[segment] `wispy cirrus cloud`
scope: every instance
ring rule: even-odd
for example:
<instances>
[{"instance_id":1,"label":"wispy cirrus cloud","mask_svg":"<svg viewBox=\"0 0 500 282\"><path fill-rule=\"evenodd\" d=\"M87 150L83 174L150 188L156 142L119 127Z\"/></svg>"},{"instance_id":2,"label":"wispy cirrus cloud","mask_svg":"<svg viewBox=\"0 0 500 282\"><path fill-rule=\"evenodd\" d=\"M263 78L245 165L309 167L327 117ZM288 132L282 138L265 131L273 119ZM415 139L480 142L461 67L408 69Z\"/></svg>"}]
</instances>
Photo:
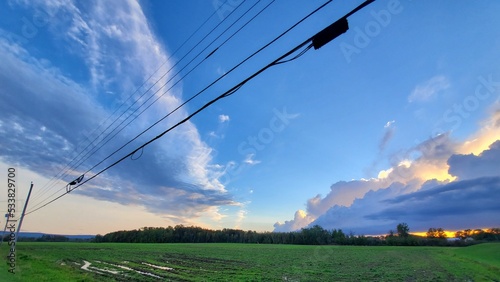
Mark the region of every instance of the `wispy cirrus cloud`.
<instances>
[{"instance_id":1,"label":"wispy cirrus cloud","mask_svg":"<svg viewBox=\"0 0 500 282\"><path fill-rule=\"evenodd\" d=\"M437 75L426 81L421 83L414 88L408 98L408 102L424 102L429 100L440 92L447 89L451 86L449 79L445 76L441 75Z\"/></svg>"},{"instance_id":2,"label":"wispy cirrus cloud","mask_svg":"<svg viewBox=\"0 0 500 282\"><path fill-rule=\"evenodd\" d=\"M136 119L99 151L94 152L88 160L73 170L72 174L82 173L155 121L164 113L175 109L182 101L180 88L166 92L161 86L167 83L172 74L165 75L172 65L165 50L152 31L139 3L131 0L123 2L119 5L96 1L82 8L80 3L69 1L36 1L29 6L23 2L27 9L42 9L55 18L47 23L47 29L52 35L49 39L60 46L62 54L72 60L87 74L76 80L67 76L64 70L48 60L39 58L22 46L5 38L0 38L0 78L1 84L0 93L0 137L5 141L0 152L1 160L17 163L43 175L53 175L89 143L83 138L91 140L111 122L103 123L114 109L128 98L138 86L155 71L160 70L125 104L125 108L143 92L151 88L145 97L152 97L151 102L158 97L158 102ZM239 206L218 179L221 171L212 162L212 149L202 141L194 124L188 122L137 154L135 161L126 160L74 192L96 199L145 207L149 212L168 215L181 223L214 211L214 207L229 205ZM85 176L88 177L182 118L187 113L182 109ZM50 190L58 189L73 176L69 176ZM51 52L39 49L38 53ZM101 124L101 129L94 131ZM214 213L215 218L221 216Z\"/></svg>"},{"instance_id":3,"label":"wispy cirrus cloud","mask_svg":"<svg viewBox=\"0 0 500 282\"><path fill-rule=\"evenodd\" d=\"M247 155L243 162L244 163L248 165L252 165L251 166L261 163L261 161L253 159L255 158L255 154L250 154L248 155Z\"/></svg>"},{"instance_id":4,"label":"wispy cirrus cloud","mask_svg":"<svg viewBox=\"0 0 500 282\"><path fill-rule=\"evenodd\" d=\"M387 122L385 126L384 127L385 131L383 136L379 144L379 151L382 152L384 151L387 145L392 138L393 138L395 130L395 125L394 127L395 120L393 120L388 122Z\"/></svg>"}]
</instances>

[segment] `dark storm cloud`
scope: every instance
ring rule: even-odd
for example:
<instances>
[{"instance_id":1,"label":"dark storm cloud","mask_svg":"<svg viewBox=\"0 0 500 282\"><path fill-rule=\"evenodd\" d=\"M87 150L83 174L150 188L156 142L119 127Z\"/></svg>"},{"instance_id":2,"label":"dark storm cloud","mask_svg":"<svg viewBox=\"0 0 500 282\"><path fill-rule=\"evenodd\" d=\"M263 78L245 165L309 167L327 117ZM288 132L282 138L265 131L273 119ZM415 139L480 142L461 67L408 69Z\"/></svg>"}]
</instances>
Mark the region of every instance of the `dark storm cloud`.
<instances>
[{"instance_id":1,"label":"dark storm cloud","mask_svg":"<svg viewBox=\"0 0 500 282\"><path fill-rule=\"evenodd\" d=\"M438 224L449 229L455 229L477 227L477 222L487 223L494 226L499 224L498 214L500 214L500 177L485 177L470 180L458 181L443 185L439 185L433 188L419 191L412 193L385 200L381 203L385 206L381 211L365 215L366 219L381 221L379 220L402 221L410 223L417 228L428 228Z\"/></svg>"},{"instance_id":2,"label":"dark storm cloud","mask_svg":"<svg viewBox=\"0 0 500 282\"><path fill-rule=\"evenodd\" d=\"M500 140L492 144L488 150L483 151L480 155L476 156L472 154L468 155L454 155L450 157L448 161L449 169L449 173L461 179L469 179L484 176L496 176L500 175Z\"/></svg>"},{"instance_id":3,"label":"dark storm cloud","mask_svg":"<svg viewBox=\"0 0 500 282\"><path fill-rule=\"evenodd\" d=\"M363 198L356 199L350 207L335 205L308 226L318 224L328 229L339 228L347 232L352 232L356 234L386 234L390 229L394 230L397 224L401 222L408 223L412 231L425 231L431 227L440 227L452 230L471 228L482 228L496 226L500 224L498 217L500 213L500 177L482 178L445 184L434 181L428 181L418 192L410 192L415 189L409 185L395 183L386 188L368 192Z\"/></svg>"}]
</instances>

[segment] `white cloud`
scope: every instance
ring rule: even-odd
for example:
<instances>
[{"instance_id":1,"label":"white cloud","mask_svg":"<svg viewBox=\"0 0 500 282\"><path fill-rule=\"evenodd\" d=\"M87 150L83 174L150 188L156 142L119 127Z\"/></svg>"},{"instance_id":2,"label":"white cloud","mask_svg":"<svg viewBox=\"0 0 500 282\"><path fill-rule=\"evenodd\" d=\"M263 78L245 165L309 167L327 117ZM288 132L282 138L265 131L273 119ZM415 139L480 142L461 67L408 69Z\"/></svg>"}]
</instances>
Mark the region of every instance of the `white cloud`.
<instances>
[{"instance_id":1,"label":"white cloud","mask_svg":"<svg viewBox=\"0 0 500 282\"><path fill-rule=\"evenodd\" d=\"M368 195L359 202L359 208L369 207L357 213L358 217L363 216L359 222L350 222L351 226L356 229L368 231L378 224L379 228L385 224L386 230L390 227L394 228L398 222L407 222L414 231L424 231L431 227L440 227L451 230L471 228L482 228L498 225L497 215L500 211L498 203L500 199L500 176L494 177L478 177L474 179L446 183L433 181L424 184L418 191L374 199L373 195ZM388 192L393 192L391 188L387 188Z\"/></svg>"},{"instance_id":2,"label":"white cloud","mask_svg":"<svg viewBox=\"0 0 500 282\"><path fill-rule=\"evenodd\" d=\"M219 122L223 123L229 121L230 119L231 118L227 115L219 115Z\"/></svg>"},{"instance_id":3,"label":"white cloud","mask_svg":"<svg viewBox=\"0 0 500 282\"><path fill-rule=\"evenodd\" d=\"M385 124L384 128L388 128L392 126L395 122L395 120L391 120L393 121L389 121Z\"/></svg>"},{"instance_id":4,"label":"white cloud","mask_svg":"<svg viewBox=\"0 0 500 282\"><path fill-rule=\"evenodd\" d=\"M294 219L290 221L286 221L283 223L278 222L274 224L274 231L277 232L284 232L298 230L301 228L305 227L313 221L315 219L310 216L304 211L303 210L299 210L294 214Z\"/></svg>"},{"instance_id":5,"label":"white cloud","mask_svg":"<svg viewBox=\"0 0 500 282\"><path fill-rule=\"evenodd\" d=\"M498 155L500 140L491 146L490 150L484 152L477 157L472 155L453 155L449 156L450 171L456 173L460 176L470 175L469 166L475 166L480 173L475 174L467 180L446 180L440 181L429 177L427 181L419 178L420 173L416 173L421 169L424 173L428 169L425 165L419 168L419 163L426 163L426 160L418 160L410 164L406 163L402 166L409 170L405 174L398 175L397 170L393 168L384 171L379 179L365 180L366 185L374 187L374 189L358 189L358 196L342 205L340 199L334 200L333 190L324 198L317 196L308 200L307 211L300 211L295 215L293 220L274 224L275 231L291 231L317 224L327 229L340 228L346 231L352 231L356 234L382 234L395 227L400 222L407 222L414 231L424 231L430 227L437 226L452 230L468 228L483 228L487 226L493 226L497 223L495 215L500 212L500 208L497 203L500 199L500 169L497 164L500 160ZM341 193L349 195L346 191L350 191L349 185L360 185L361 181L335 183ZM465 160L474 157L473 161Z\"/></svg>"},{"instance_id":6,"label":"white cloud","mask_svg":"<svg viewBox=\"0 0 500 282\"><path fill-rule=\"evenodd\" d=\"M257 160L254 159L255 155L256 154L249 154L249 156L248 154L243 162L246 164L251 165L255 165L261 163L261 161Z\"/></svg>"},{"instance_id":7,"label":"white cloud","mask_svg":"<svg viewBox=\"0 0 500 282\"><path fill-rule=\"evenodd\" d=\"M500 102L498 101L492 105L489 115L489 118L479 123L478 125L480 129L468 140L464 142L457 148L457 152L461 154L471 154L478 155L483 151L489 148L490 144L500 139Z\"/></svg>"},{"instance_id":8,"label":"white cloud","mask_svg":"<svg viewBox=\"0 0 500 282\"><path fill-rule=\"evenodd\" d=\"M392 168L390 168L386 170L381 170L378 175L377 178L382 179L386 179L391 173L394 169Z\"/></svg>"},{"instance_id":9,"label":"white cloud","mask_svg":"<svg viewBox=\"0 0 500 282\"><path fill-rule=\"evenodd\" d=\"M427 101L440 92L440 91L448 89L451 85L449 81L445 76L441 75L437 75L426 81L416 86L408 98L408 102L423 101Z\"/></svg>"},{"instance_id":10,"label":"white cloud","mask_svg":"<svg viewBox=\"0 0 500 282\"><path fill-rule=\"evenodd\" d=\"M381 171L376 179L344 181L338 182L331 186L330 192L324 197L318 195L308 200L306 211L299 210L292 220L274 224L275 231L290 231L318 224L325 228L340 228L360 234L380 234L395 228L398 222L406 222L421 232L434 225L450 229L479 228L495 224L494 215L500 213L500 207L494 203L500 201L500 153L500 140L490 145L488 149L477 155L457 155L469 141L460 143L452 140L447 133L425 141L404 153L394 157L392 167ZM474 140L482 140L484 136L491 137L491 131L498 132L494 126L487 131L479 130L480 134L473 135ZM488 124L496 124L495 119ZM462 205L465 210L459 210Z\"/></svg>"},{"instance_id":11,"label":"white cloud","mask_svg":"<svg viewBox=\"0 0 500 282\"><path fill-rule=\"evenodd\" d=\"M157 120L161 115L174 109L182 102L179 89L168 91L162 87L173 74L166 75L171 66L168 55L152 31L139 3L131 0L118 5L106 2L80 3L70 2L35 2L29 8L56 11L59 16L47 22L47 29L55 38L42 38L68 48L59 50L74 61L74 66L89 74L88 81L75 81L68 77L48 60L36 58L19 45L0 38L0 79L6 82L0 91L14 92L18 95L0 94L0 103L2 124L1 139L10 142L9 151L0 149L0 157L18 162L43 175L53 175L61 169L60 164L69 162L74 156L74 151L80 151L111 122L105 123L100 130L94 131L98 124L104 121L112 110L131 95L138 85L158 69L158 73L139 90L134 97L152 87L145 97L159 98L158 102L112 140L74 172L80 173L97 162ZM168 215L180 222L198 217L208 211L215 211L217 207L227 205L238 205L217 178L221 171L211 164L213 150L201 140L195 124L188 122L163 137L160 142L153 143L144 148L142 156L134 161L127 159L104 174L73 192L98 199L128 205L139 205L151 212ZM133 143L113 158L120 156L160 133L163 129L153 128L138 142ZM173 124L188 114L181 109L160 124L164 128ZM24 130L24 134L11 135L16 129L4 126L15 122ZM61 187L55 186L47 188L52 192ZM115 99L116 105L109 105L109 99ZM101 187L114 187L112 191ZM8 110L4 105L12 105ZM82 141L82 137L90 139Z\"/></svg>"}]
</instances>

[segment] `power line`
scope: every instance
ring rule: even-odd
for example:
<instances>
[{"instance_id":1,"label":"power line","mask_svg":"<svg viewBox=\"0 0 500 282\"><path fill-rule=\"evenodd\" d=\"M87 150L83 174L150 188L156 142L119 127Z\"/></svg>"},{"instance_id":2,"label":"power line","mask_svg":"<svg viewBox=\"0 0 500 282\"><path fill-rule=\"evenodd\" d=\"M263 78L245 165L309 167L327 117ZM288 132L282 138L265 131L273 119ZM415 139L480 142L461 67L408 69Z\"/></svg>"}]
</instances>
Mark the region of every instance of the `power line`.
<instances>
[{"instance_id":1,"label":"power line","mask_svg":"<svg viewBox=\"0 0 500 282\"><path fill-rule=\"evenodd\" d=\"M98 143L94 145L94 142L97 140L128 111L150 90L180 62L198 46L223 23L242 5L243 1L234 9L227 16L214 27L200 40L173 66L157 80L138 98L96 137L77 155L57 174L50 179L34 197L34 200L38 199L46 193L52 187L52 183L68 175L68 171L76 168L89 158L107 143L101 145L99 148L89 155L89 153L105 140L119 126L124 123L121 123L110 132L102 139ZM172 57L209 21L218 11L216 10L186 39L145 81L110 115L109 115L107 119L92 131L91 136L95 132L102 126L135 95L168 61ZM83 157L79 157L92 145L94 146L86 152ZM124 120L126 120L136 112L134 111ZM108 140L112 139L116 134Z\"/></svg>"},{"instance_id":2,"label":"power line","mask_svg":"<svg viewBox=\"0 0 500 282\"><path fill-rule=\"evenodd\" d=\"M235 21L201 51L188 63L179 71L145 101L130 115L118 125L107 135L107 137L119 127L131 116L145 104L169 82L209 47L219 38L225 33L237 22L253 8L258 3L256 3L251 7L241 16ZM206 58L200 62L161 95L158 97L135 117L108 139L102 145L89 155L90 151L83 157L87 157L78 164L80 164L89 158L110 141L126 127L131 124L134 120L148 109L165 94L202 63ZM157 124L156 122L155 124L142 132L137 136L106 157L106 158L83 173L80 177L81 178L90 171L136 139ZM274 0L266 6L229 37L230 39L257 16L270 6L275 0ZM177 65L178 62L173 66L153 85L138 99L143 97L152 87ZM40 202L41 203L58 193L61 189L60 188ZM226 40L216 48L220 48L229 40ZM70 192L69 184L68 184L66 190ZM97 145L101 144L105 139L102 139ZM199 43L204 40L208 35L198 42ZM194 48L194 47L187 53L189 54ZM178 106L174 111L178 110ZM181 60L185 58L186 54ZM226 19L229 18L230 14ZM41 197L40 195L37 199Z\"/></svg>"},{"instance_id":3,"label":"power line","mask_svg":"<svg viewBox=\"0 0 500 282\"><path fill-rule=\"evenodd\" d=\"M329 0L304 17L271 41L253 53L234 67L197 93L163 117L132 139L128 142L117 149L96 165L96 166L108 159L147 131L168 117L180 108L201 94L212 86L219 81L253 57L271 45L292 30L297 26L320 10L333 1L334 0ZM56 191L52 194L43 200L39 203L34 205L35 207L42 204L42 203L56 194L64 188L59 189L61 190Z\"/></svg>"},{"instance_id":4,"label":"power line","mask_svg":"<svg viewBox=\"0 0 500 282\"><path fill-rule=\"evenodd\" d=\"M236 34L243 28L259 15L272 4L276 0L273 0L253 17L235 32L226 40L212 51L206 58L201 61L190 70L172 85L160 95L150 104L137 115L139 116L152 106L156 102L164 95L174 87L195 69L202 63L212 54L217 50L223 46L226 42ZM118 149L103 160L98 163L89 169L88 169L86 173L92 170L117 152L122 149L136 139L156 125L167 117L174 113L189 102L209 88L206 88L184 102L173 110L167 115L163 118L156 122L145 130L132 139L128 142L123 145ZM215 39L193 59L186 66L188 65L195 59L204 51L207 50L210 45L217 40L220 36ZM125 128L132 123L135 118L130 121L116 133L113 137L115 136ZM158 93L161 88L154 93L150 98L154 97L154 94ZM173 76L174 77L184 69L185 67ZM231 27L231 24L221 35ZM145 104L149 100L148 98L141 106ZM222 76L225 76L230 73L228 72ZM170 80L161 87L164 87ZM251 7L252 9L255 5Z\"/></svg>"},{"instance_id":5,"label":"power line","mask_svg":"<svg viewBox=\"0 0 500 282\"><path fill-rule=\"evenodd\" d=\"M129 125L147 110L162 97L167 93L200 65L212 54L218 49L224 45L228 40L226 40L213 51L178 80L160 95L156 99L140 112L139 112L137 116L133 118L119 130L109 139L94 152L94 153L105 145L113 138ZM236 23L252 9L256 6L257 2L251 7L241 16L227 28L217 37L202 50L181 69L175 74L164 84L157 90L148 98L135 110L132 113L129 117L131 116L144 105L152 98L181 72L188 66L214 43L218 39ZM237 33L245 26L274 2L276 0L273 0L256 15L248 21L239 29L228 38L231 38ZM153 126L149 127L134 138L128 142L118 149L118 151L143 134L148 131L158 123L154 123ZM112 154L106 158L89 169L84 173L86 173L94 169L94 168L113 155ZM171 112L172 113L176 112L180 108L187 103L183 103L180 107L178 107ZM124 119L115 129L122 125L128 118ZM110 132L110 134L115 131L114 130ZM171 69L176 66L174 65ZM162 78L167 74L165 74Z\"/></svg>"},{"instance_id":6,"label":"power line","mask_svg":"<svg viewBox=\"0 0 500 282\"><path fill-rule=\"evenodd\" d=\"M101 127L108 122L108 120L120 110L140 89L168 62L168 60L172 57L202 28L217 12L216 10L193 32L192 32L190 36L170 55L168 59L164 61L134 92L124 101L116 108L114 112L109 115L108 118L92 131L89 135L93 135ZM131 107L129 107L106 128L93 140L77 155L61 170L61 172L52 177L42 188L41 191L50 183L57 178L61 178L67 175L68 170L75 167L70 164L73 162L95 142L113 123L117 120L123 116L123 114ZM76 145L78 147L83 141ZM215 29L214 27L211 32Z\"/></svg>"},{"instance_id":7,"label":"power line","mask_svg":"<svg viewBox=\"0 0 500 282\"><path fill-rule=\"evenodd\" d=\"M128 118L128 117L113 129L108 135L115 132L109 139L105 141L102 145L89 155L89 151L84 157L86 157L80 164L89 158L109 142L124 129L134 121L134 120L148 109L164 95L174 87L209 57L208 56L202 60L160 95L150 104L145 108L135 117L122 127L116 133L115 130L122 125ZM213 40L189 62L163 85L157 90L136 109L129 117L131 116L151 99L157 93L171 81L176 76L205 51L237 22L251 10L256 6L258 2L251 6L247 11L228 27L218 36ZM161 119L156 122L117 149L112 153L86 171L82 175L86 174L108 159L155 126L160 122L178 110L183 106L207 89L208 87L201 92L187 100ZM252 21L272 4L276 0L272 0L269 4L264 7L260 11L244 24L230 36L213 51L211 53L220 48ZM61 190L60 188L40 202L42 202L56 194ZM105 139L102 139L97 145L101 144ZM167 74L165 73L155 84ZM143 95L153 87L153 84ZM176 66L176 63L168 72ZM223 75L229 75L229 72Z\"/></svg>"},{"instance_id":8,"label":"power line","mask_svg":"<svg viewBox=\"0 0 500 282\"><path fill-rule=\"evenodd\" d=\"M72 168L78 167L82 164L109 142L127 126L140 116L146 110L162 96L168 92L165 92L146 108L113 135L109 139L108 137L120 127L126 121L133 115L169 82L176 76L221 36L231 27L243 17L243 15L230 25L230 27L225 30L204 49L201 51L179 71L173 76L138 107L116 126L111 131L83 156L82 156ZM178 61L155 82L132 104L103 131L95 140L96 140L117 121L141 99L176 66L202 42L239 8L243 2L241 2L236 8L229 13L229 15L220 22L207 34L200 40ZM260 0L244 13L245 16ZM45 192L37 195L36 199L39 199ZM213 12L210 18L214 15L216 11ZM202 63L200 62L196 67ZM169 60L167 59L164 64ZM185 77L184 75L181 80ZM95 149L98 145L99 147ZM58 192L57 190L54 194ZM181 81L177 81L177 83Z\"/></svg>"},{"instance_id":9,"label":"power line","mask_svg":"<svg viewBox=\"0 0 500 282\"><path fill-rule=\"evenodd\" d=\"M346 31L349 27L338 29L339 24L347 23L346 19L350 16L364 7L375 1L376 0L367 0L350 12L329 26L290 50L270 63L214 99L213 99L191 114L183 119L160 134L146 142L118 160L101 170L72 189L73 190L83 185L124 160L155 141L159 139L169 132L186 122L196 115L216 102L235 93L237 91L245 84L269 68L273 66L294 60L298 58L304 54L314 46L316 50ZM55 198L41 206L25 214L32 213L50 204L69 193L65 193ZM304 50L294 57L288 60L283 60L300 49L307 45L308 45ZM317 47L315 43L318 40L326 41L321 46Z\"/></svg>"}]
</instances>

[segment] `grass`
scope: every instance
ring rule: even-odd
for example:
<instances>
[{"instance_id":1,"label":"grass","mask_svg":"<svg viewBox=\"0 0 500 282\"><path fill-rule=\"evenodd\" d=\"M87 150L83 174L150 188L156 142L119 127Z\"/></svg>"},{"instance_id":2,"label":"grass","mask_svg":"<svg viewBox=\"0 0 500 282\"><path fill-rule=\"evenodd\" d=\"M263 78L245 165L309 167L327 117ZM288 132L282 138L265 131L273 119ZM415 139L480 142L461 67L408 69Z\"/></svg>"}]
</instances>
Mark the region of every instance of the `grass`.
<instances>
[{"instance_id":1,"label":"grass","mask_svg":"<svg viewBox=\"0 0 500 282\"><path fill-rule=\"evenodd\" d=\"M17 267L15 276L8 272L8 266L4 263L0 264L0 281L154 281L158 280L175 281L500 281L500 244L482 244L464 248L438 247L373 247L351 246L315 246L244 244L129 244L57 243L30 243L20 242L17 247ZM86 271L81 269L84 260L90 262L92 270L100 269L101 274ZM158 269L144 264L144 263L173 268L173 270ZM134 270L146 272L161 278L157 278L138 273ZM1 248L0 253L4 258L8 248ZM116 265L126 266L132 270L123 269Z\"/></svg>"}]
</instances>

